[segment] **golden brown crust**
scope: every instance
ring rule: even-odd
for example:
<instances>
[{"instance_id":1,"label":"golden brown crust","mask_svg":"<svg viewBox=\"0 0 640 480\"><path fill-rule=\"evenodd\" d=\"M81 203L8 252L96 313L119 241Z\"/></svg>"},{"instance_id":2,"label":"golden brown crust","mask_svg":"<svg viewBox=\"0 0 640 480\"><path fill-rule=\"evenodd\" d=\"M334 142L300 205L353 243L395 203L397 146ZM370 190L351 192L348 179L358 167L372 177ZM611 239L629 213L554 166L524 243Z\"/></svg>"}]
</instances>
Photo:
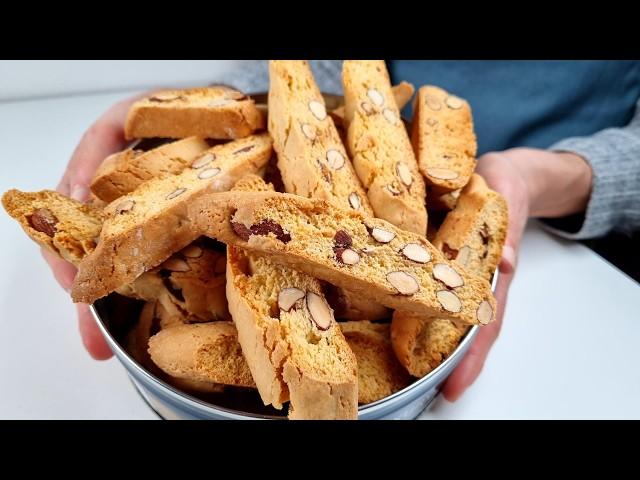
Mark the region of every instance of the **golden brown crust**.
<instances>
[{"instance_id":1,"label":"golden brown crust","mask_svg":"<svg viewBox=\"0 0 640 480\"><path fill-rule=\"evenodd\" d=\"M405 230L426 236L427 214L425 206L426 191L424 181L421 175L406 131L393 96L387 70L383 61L347 61L343 65L343 80L345 96L345 119L348 126L348 146L356 172L366 190L375 215Z\"/></svg>"},{"instance_id":2,"label":"golden brown crust","mask_svg":"<svg viewBox=\"0 0 640 480\"><path fill-rule=\"evenodd\" d=\"M398 361L391 346L389 330L389 324L378 324L367 321L340 322L339 324L347 340L356 357L358 365L358 400L361 405L374 402L390 395L404 388L411 382L411 378Z\"/></svg>"},{"instance_id":3,"label":"golden brown crust","mask_svg":"<svg viewBox=\"0 0 640 480\"><path fill-rule=\"evenodd\" d=\"M387 307L413 311L419 314L443 316L461 323L476 324L482 321L488 323L494 319L495 302L488 282L465 272L450 262L420 235L401 230L382 220L365 217L357 212L338 209L323 201L304 198L288 194L233 192L207 195L190 205L190 215L202 233L229 244L270 256L273 260L336 285L373 298ZM393 237L388 243L379 242L373 235L382 230Z\"/></svg>"},{"instance_id":4,"label":"golden brown crust","mask_svg":"<svg viewBox=\"0 0 640 480\"><path fill-rule=\"evenodd\" d=\"M83 258L94 250L102 227L103 217L102 209L81 203L54 191L48 190L31 193L13 189L5 192L2 198L3 205L8 214L18 222L29 237L41 246L77 266Z\"/></svg>"},{"instance_id":5,"label":"golden brown crust","mask_svg":"<svg viewBox=\"0 0 640 480\"><path fill-rule=\"evenodd\" d=\"M111 203L105 210L107 217L102 230L100 243L93 253L87 256L79 265L79 271L72 288L72 298L77 302L90 303L118 288L129 283L146 271L158 265L175 252L187 246L199 236L187 214L188 205L196 198L208 192L229 190L244 174L258 171L267 163L272 151L269 136L265 134L250 137L214 147L206 151L192 163L192 167L179 174L149 180L133 192Z\"/></svg>"},{"instance_id":6,"label":"golden brown crust","mask_svg":"<svg viewBox=\"0 0 640 480\"><path fill-rule=\"evenodd\" d=\"M424 86L419 89L414 106L414 116L412 134L412 142L420 170L428 184L435 186L444 191L458 190L466 185L475 168L477 146L470 106L466 101L450 94L441 88L430 86Z\"/></svg>"},{"instance_id":7,"label":"golden brown crust","mask_svg":"<svg viewBox=\"0 0 640 480\"><path fill-rule=\"evenodd\" d=\"M130 108L125 125L125 135L126 139L145 138L184 138L192 136L215 139L236 139L245 137L264 127L264 117L256 107L254 101L240 92L224 87L209 87L181 90L172 90L155 93L150 97L138 101Z\"/></svg>"},{"instance_id":8,"label":"golden brown crust","mask_svg":"<svg viewBox=\"0 0 640 480\"><path fill-rule=\"evenodd\" d=\"M163 145L148 151L138 150L135 145L121 152L116 153L106 158L97 171L90 186L92 192L100 199L106 202L110 202L133 191L146 180L165 174L178 174L190 166L191 162L200 154L211 147L206 140L196 137L190 137Z\"/></svg>"}]
</instances>

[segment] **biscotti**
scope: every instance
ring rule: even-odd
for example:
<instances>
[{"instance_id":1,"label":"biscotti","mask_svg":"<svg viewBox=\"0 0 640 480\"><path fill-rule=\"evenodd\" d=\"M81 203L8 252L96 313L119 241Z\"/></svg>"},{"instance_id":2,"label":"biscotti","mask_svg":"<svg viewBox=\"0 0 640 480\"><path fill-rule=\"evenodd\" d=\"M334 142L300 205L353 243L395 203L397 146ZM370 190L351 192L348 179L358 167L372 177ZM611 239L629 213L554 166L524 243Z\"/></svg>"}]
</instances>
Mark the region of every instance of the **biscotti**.
<instances>
[{"instance_id":1,"label":"biscotti","mask_svg":"<svg viewBox=\"0 0 640 480\"><path fill-rule=\"evenodd\" d=\"M166 373L172 376L198 382L205 382L244 387L256 387L238 342L236 329L232 322L211 322L207 323L174 326L162 330L149 339L149 353L154 363Z\"/></svg>"},{"instance_id":2,"label":"biscotti","mask_svg":"<svg viewBox=\"0 0 640 480\"><path fill-rule=\"evenodd\" d=\"M356 360L345 340L322 293L320 283L313 278L273 262L264 257L256 257L229 246L227 270L227 297L242 349L264 403L280 409L285 401L290 400L289 419L357 419L358 388Z\"/></svg>"},{"instance_id":3,"label":"biscotti","mask_svg":"<svg viewBox=\"0 0 640 480\"><path fill-rule=\"evenodd\" d=\"M346 343L325 300L320 282L308 276L272 262L266 258L257 258L228 246L227 295L230 310L238 331L239 340L264 404L281 409L284 402L290 401L289 417L300 419L356 418L357 414L357 382L355 358ZM254 176L246 176L235 185L232 192L255 191L272 191L272 187Z\"/></svg>"},{"instance_id":4,"label":"biscotti","mask_svg":"<svg viewBox=\"0 0 640 480\"><path fill-rule=\"evenodd\" d=\"M483 178L477 174L473 174L468 184L461 193L455 208L447 214L435 237L433 244L450 260L454 260L468 270L490 280L500 261L508 224L508 209L504 197L489 188Z\"/></svg>"},{"instance_id":5,"label":"biscotti","mask_svg":"<svg viewBox=\"0 0 640 480\"><path fill-rule=\"evenodd\" d=\"M389 76L383 61L347 61L343 65L343 81L345 97L345 119L348 126L348 145L355 169L364 187L376 217L381 218L405 230L426 236L427 214L425 206L426 194L424 180L420 174L407 132L392 94Z\"/></svg>"},{"instance_id":6,"label":"biscotti","mask_svg":"<svg viewBox=\"0 0 640 480\"><path fill-rule=\"evenodd\" d=\"M92 192L100 199L106 202L110 202L133 191L145 181L163 174L178 174L188 167L195 158L211 146L206 140L196 137L191 137L162 145L148 151L140 150L141 143L107 157L97 170L90 186Z\"/></svg>"},{"instance_id":7,"label":"biscotti","mask_svg":"<svg viewBox=\"0 0 640 480\"><path fill-rule=\"evenodd\" d=\"M256 107L254 101L238 91L225 87L214 87L161 91L134 103L130 109L125 124L125 138L130 139L155 137L166 138L184 138L194 136L213 139L236 139L245 137L264 127L264 117Z\"/></svg>"},{"instance_id":8,"label":"biscotti","mask_svg":"<svg viewBox=\"0 0 640 480\"><path fill-rule=\"evenodd\" d=\"M31 193L13 189L6 192L2 198L3 205L8 214L18 222L29 237L41 246L77 266L83 258L95 249L102 226L104 216L101 209L78 202L55 191L47 190Z\"/></svg>"},{"instance_id":9,"label":"biscotti","mask_svg":"<svg viewBox=\"0 0 640 480\"><path fill-rule=\"evenodd\" d=\"M328 284L325 284L325 293L327 300L332 308L337 319L357 321L364 320L377 320L386 319L391 316L391 310L368 297Z\"/></svg>"},{"instance_id":10,"label":"biscotti","mask_svg":"<svg viewBox=\"0 0 640 480\"><path fill-rule=\"evenodd\" d=\"M389 324L378 324L367 321L355 321L351 322L339 322L340 327L349 345L357 358L358 370L358 401L361 405L374 402L390 395L406 387L411 381L411 377L398 361L391 346L389 328Z\"/></svg>"},{"instance_id":11,"label":"biscotti","mask_svg":"<svg viewBox=\"0 0 640 480\"><path fill-rule=\"evenodd\" d=\"M489 189L481 176L474 174L461 194L456 208L448 213L433 242L447 257L460 264L468 270L490 281L500 261L502 248L505 239L508 217L506 202L498 193ZM453 352L467 329L441 318L430 318L405 312L395 311L391 326L392 345L398 359L412 375L422 377L435 368Z\"/></svg>"},{"instance_id":12,"label":"biscotti","mask_svg":"<svg viewBox=\"0 0 640 480\"><path fill-rule=\"evenodd\" d=\"M342 210L322 200L307 199L290 194L233 192L206 195L190 205L189 214L201 233L231 245L268 255L272 260L354 292L374 299L379 303L391 308L410 311L429 316L438 316L469 324L485 324L494 320L495 302L488 282L465 272L449 261L421 235L401 230L384 220L367 217L353 210Z\"/></svg>"},{"instance_id":13,"label":"biscotti","mask_svg":"<svg viewBox=\"0 0 640 480\"><path fill-rule=\"evenodd\" d=\"M270 79L269 96L269 112L268 127L274 142L274 148L278 154L278 163L285 189L289 193L326 200L342 208L351 208L371 216L373 212L360 181L356 175L333 122L327 114L324 100L314 80L310 67L306 61L272 61L269 66Z\"/></svg>"},{"instance_id":14,"label":"biscotti","mask_svg":"<svg viewBox=\"0 0 640 480\"><path fill-rule=\"evenodd\" d=\"M81 262L71 292L74 301L89 303L132 281L146 271L160 264L175 252L187 246L199 236L187 214L188 205L198 197L208 192L229 190L244 174L256 172L266 164L272 152L271 141L267 134L261 134L214 147L195 159L189 168L179 174L155 178L144 183L133 192L111 203L105 210L107 217L102 229L99 243L96 249Z\"/></svg>"},{"instance_id":15,"label":"biscotti","mask_svg":"<svg viewBox=\"0 0 640 480\"><path fill-rule=\"evenodd\" d=\"M414 116L412 130L412 142L419 167L427 183L448 191L457 190L465 186L475 168L477 145L470 106L465 100L450 94L441 88L430 86L424 86L419 89L414 106Z\"/></svg>"}]
</instances>

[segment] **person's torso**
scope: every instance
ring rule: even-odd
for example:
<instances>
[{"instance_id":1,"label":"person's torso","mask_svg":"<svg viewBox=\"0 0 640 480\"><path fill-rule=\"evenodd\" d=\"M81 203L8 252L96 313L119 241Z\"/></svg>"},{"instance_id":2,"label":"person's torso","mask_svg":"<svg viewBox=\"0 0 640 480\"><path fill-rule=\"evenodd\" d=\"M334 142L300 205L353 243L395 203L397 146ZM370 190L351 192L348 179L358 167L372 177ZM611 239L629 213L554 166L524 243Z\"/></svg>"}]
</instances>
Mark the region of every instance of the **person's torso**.
<instances>
[{"instance_id":1,"label":"person's torso","mask_svg":"<svg viewBox=\"0 0 640 480\"><path fill-rule=\"evenodd\" d=\"M546 148L562 138L590 135L605 128L624 126L630 121L640 94L640 62L635 61L420 61L397 60L387 62L394 84L404 80L412 83L417 87L428 84L439 86L468 100L472 107L479 154L519 146ZM410 105L405 112L410 117Z\"/></svg>"}]
</instances>

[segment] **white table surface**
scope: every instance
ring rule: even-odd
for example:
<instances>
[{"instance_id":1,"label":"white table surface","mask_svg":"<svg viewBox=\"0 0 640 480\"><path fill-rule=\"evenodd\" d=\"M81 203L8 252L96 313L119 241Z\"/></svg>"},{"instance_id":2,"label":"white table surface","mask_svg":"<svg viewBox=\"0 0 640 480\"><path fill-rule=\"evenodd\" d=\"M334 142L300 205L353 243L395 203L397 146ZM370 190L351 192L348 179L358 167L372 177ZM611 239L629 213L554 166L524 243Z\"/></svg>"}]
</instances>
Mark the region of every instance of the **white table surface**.
<instances>
[{"instance_id":1,"label":"white table surface","mask_svg":"<svg viewBox=\"0 0 640 480\"><path fill-rule=\"evenodd\" d=\"M477 382L454 405L440 399L421 418L434 419L640 418L640 286L585 247L554 238L534 224L528 227L524 240L518 274L512 286L505 325ZM72 303L50 274L37 248L2 210L0 214L0 262L4 269L0 279L0 419L157 419L134 390L124 370L115 359L104 362L93 361L85 351L80 340ZM86 127L111 104L129 94L125 92L0 104L0 166L0 193L12 187L28 191L55 187L71 152Z\"/></svg>"}]
</instances>

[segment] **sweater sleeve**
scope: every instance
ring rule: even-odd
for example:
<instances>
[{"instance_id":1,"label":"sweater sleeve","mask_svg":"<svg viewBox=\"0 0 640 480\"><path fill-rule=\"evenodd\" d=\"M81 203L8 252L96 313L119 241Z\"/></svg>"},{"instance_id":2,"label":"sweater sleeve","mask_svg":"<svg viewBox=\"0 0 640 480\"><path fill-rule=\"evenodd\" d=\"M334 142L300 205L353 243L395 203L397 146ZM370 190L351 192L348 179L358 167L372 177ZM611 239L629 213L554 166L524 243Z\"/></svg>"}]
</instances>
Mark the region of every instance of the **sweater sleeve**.
<instances>
[{"instance_id":1,"label":"sweater sleeve","mask_svg":"<svg viewBox=\"0 0 640 480\"><path fill-rule=\"evenodd\" d=\"M269 83L268 78L268 61L264 60L248 60L238 62L238 65L216 78L216 83L223 83L249 94L269 91L268 90ZM341 72L342 62L337 60L310 60L309 62L320 90L326 93L342 95Z\"/></svg>"},{"instance_id":2,"label":"sweater sleeve","mask_svg":"<svg viewBox=\"0 0 640 480\"><path fill-rule=\"evenodd\" d=\"M593 172L592 192L587 208L583 216L563 219L544 219L551 231L563 237L571 239L585 239L603 236L613 230L629 233L640 229L640 100L633 118L626 127L605 129L589 137L576 137L565 139L554 144L549 149L555 151L571 152L581 156L590 164Z\"/></svg>"}]
</instances>

